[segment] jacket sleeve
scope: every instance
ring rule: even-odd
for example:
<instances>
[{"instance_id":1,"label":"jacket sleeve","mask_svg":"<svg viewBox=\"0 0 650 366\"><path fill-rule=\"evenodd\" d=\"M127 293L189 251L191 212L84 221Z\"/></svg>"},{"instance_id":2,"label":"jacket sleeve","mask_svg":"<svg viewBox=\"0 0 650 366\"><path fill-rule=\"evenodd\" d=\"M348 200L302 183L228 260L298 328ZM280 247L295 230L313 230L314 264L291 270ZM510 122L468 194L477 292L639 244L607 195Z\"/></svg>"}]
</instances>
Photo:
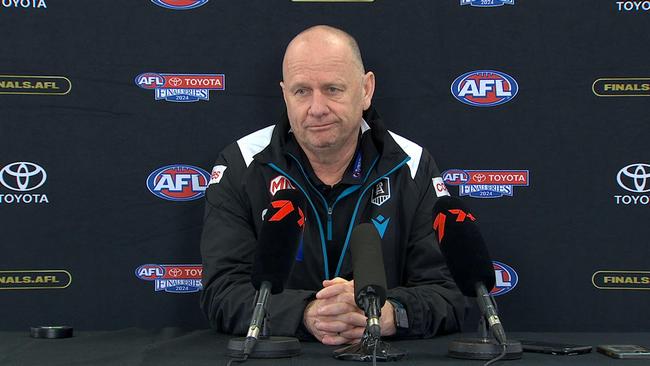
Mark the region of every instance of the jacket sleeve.
<instances>
[{"instance_id":1,"label":"jacket sleeve","mask_svg":"<svg viewBox=\"0 0 650 366\"><path fill-rule=\"evenodd\" d=\"M253 260L257 242L257 231L254 220L258 216L261 223L261 212L252 212L251 199L247 194L246 177L250 174L237 148L232 146L221 154L214 166L222 165L226 167L219 182L210 184L206 190L206 205L203 230L200 244L203 268L202 280L201 307L211 326L221 332L233 334L246 334L252 314L255 291L250 280ZM269 331L274 335L291 335L300 334L304 309L309 299L313 297L314 292L286 289L282 293L271 296L268 309L269 317Z\"/></svg>"},{"instance_id":2,"label":"jacket sleeve","mask_svg":"<svg viewBox=\"0 0 650 366\"><path fill-rule=\"evenodd\" d=\"M441 176L432 157L424 150L419 168L415 177L415 181L419 197L419 203L416 210L408 242L403 276L402 286L390 289L387 297L403 305L406 310L409 324L409 328L398 328L396 336L405 338L416 337L427 337L459 331L467 311L467 303L465 298L460 292L451 276L439 247L433 229L433 207L437 198L432 182L432 178Z\"/></svg>"}]
</instances>

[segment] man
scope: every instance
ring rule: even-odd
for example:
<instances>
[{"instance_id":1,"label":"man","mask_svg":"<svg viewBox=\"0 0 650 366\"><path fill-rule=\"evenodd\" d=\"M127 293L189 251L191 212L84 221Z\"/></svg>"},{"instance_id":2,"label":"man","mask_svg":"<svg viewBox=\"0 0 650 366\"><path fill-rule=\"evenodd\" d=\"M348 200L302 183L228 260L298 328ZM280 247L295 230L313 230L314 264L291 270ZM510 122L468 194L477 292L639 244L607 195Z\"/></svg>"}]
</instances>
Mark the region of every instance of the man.
<instances>
[{"instance_id":1,"label":"man","mask_svg":"<svg viewBox=\"0 0 650 366\"><path fill-rule=\"evenodd\" d=\"M299 189L306 197L304 237L285 291L270 298L269 322L272 335L294 335L304 338L312 336L324 344L337 345L356 342L362 337L366 322L364 314L355 304L349 244L351 230L360 223L373 222L382 239L389 299L381 310L381 327L383 336L426 337L458 330L463 320L466 302L450 277L433 234L433 206L438 196L447 194L432 157L419 146L385 129L378 115L371 106L375 83L374 73L365 72L357 42L345 32L328 26L315 26L300 33L289 44L284 55L282 90L287 112L280 122L242 138L221 153L213 170L213 178L206 192L206 214L201 246L203 261L203 280L202 307L213 327L222 332L241 334L246 332L252 313L254 290L250 282L251 267L262 222L262 212L279 188Z\"/></svg>"}]
</instances>

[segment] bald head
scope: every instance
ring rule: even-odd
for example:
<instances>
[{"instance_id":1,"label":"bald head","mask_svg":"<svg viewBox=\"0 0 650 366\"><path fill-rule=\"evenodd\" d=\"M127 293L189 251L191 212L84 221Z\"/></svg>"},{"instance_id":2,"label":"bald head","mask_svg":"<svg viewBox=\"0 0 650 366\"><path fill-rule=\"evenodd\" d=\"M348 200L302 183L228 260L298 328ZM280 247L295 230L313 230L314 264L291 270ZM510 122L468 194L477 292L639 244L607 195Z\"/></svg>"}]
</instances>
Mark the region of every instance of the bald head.
<instances>
[{"instance_id":1,"label":"bald head","mask_svg":"<svg viewBox=\"0 0 650 366\"><path fill-rule=\"evenodd\" d=\"M360 50L357 42L350 34L340 29L325 25L318 25L306 29L294 37L288 45L286 49L283 61L283 78L286 78L287 66L296 55L300 55L309 52L329 50L334 50L350 61L358 70L362 74L365 72Z\"/></svg>"}]
</instances>

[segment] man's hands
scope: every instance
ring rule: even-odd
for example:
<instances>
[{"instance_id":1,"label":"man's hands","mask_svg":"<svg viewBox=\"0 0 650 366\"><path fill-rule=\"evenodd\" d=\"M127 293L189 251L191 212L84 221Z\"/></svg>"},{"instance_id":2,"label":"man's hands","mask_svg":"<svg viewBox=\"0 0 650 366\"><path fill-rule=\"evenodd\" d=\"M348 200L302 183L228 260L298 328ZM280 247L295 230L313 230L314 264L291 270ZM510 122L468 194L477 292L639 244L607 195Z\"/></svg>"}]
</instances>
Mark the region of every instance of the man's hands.
<instances>
[{"instance_id":1,"label":"man's hands","mask_svg":"<svg viewBox=\"0 0 650 366\"><path fill-rule=\"evenodd\" d=\"M323 281L323 288L316 295L316 299L309 303L305 309L303 317L303 322L306 328L321 342L328 345L338 345L359 342L365 330L367 320L363 311L357 307L354 298L354 283L338 277L331 280ZM392 304L387 301L381 310L381 335L393 335L396 331Z\"/></svg>"}]
</instances>

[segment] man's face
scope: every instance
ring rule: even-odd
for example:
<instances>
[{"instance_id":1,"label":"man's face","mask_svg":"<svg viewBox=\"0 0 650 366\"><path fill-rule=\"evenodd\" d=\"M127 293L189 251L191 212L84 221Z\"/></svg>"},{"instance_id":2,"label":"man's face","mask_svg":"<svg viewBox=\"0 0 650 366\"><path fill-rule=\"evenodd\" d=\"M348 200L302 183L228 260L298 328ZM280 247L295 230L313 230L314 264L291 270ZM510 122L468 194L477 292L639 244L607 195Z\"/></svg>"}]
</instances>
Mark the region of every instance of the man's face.
<instances>
[{"instance_id":1,"label":"man's face","mask_svg":"<svg viewBox=\"0 0 650 366\"><path fill-rule=\"evenodd\" d=\"M374 76L371 72L364 75L360 65L354 61L349 48L344 43L303 42L287 50L283 67L284 80L281 84L291 127L296 138L303 148L315 153L325 150L334 151L342 147L356 142L363 111L369 107L374 89Z\"/></svg>"}]
</instances>

